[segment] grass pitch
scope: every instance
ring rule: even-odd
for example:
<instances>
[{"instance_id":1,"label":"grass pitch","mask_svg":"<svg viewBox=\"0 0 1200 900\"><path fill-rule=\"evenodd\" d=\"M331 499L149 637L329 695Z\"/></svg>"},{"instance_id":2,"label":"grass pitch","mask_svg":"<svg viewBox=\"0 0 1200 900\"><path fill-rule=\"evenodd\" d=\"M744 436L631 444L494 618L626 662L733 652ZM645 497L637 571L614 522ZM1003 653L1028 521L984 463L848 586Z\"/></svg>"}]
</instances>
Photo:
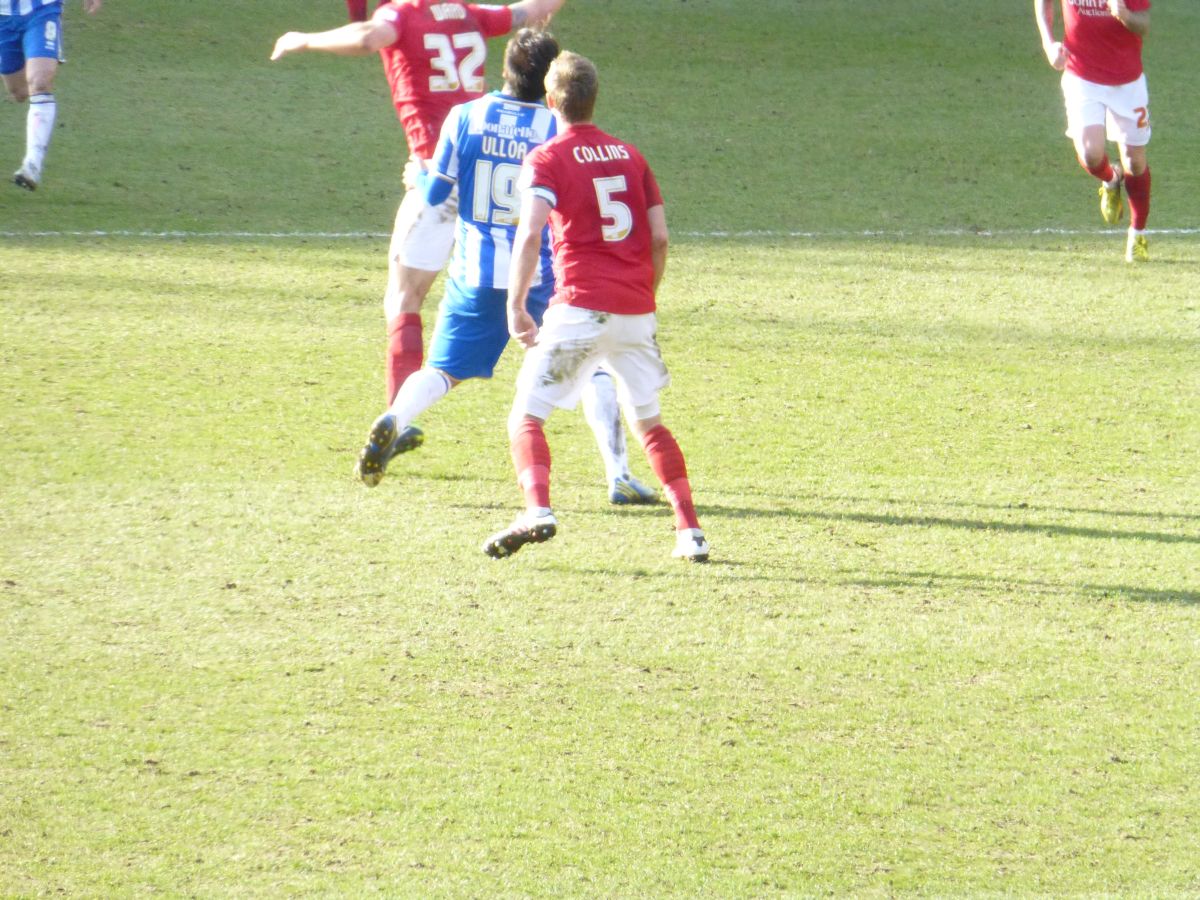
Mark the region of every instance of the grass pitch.
<instances>
[{"instance_id":1,"label":"grass pitch","mask_svg":"<svg viewBox=\"0 0 1200 900\"><path fill-rule=\"evenodd\" d=\"M466 384L422 420L430 441L369 492L350 479L350 464L380 403L382 238L195 237L195 233L386 231L397 134L374 61L301 59L284 71L260 62L285 27L336 23L341 4L268 3L180 21L178 6L149 2L79 22L62 82L63 118L43 193L0 195L0 447L0 895L42 895L758 896L815 894L1108 894L1182 897L1200 891L1196 687L1200 682L1196 243L1188 234L1156 235L1152 266L1127 268L1059 134L1056 92L1025 10L989 14L979 64L1025 86L988 112L1015 139L1000 147L953 97L972 83L954 51L967 43L942 7L867 3L852 20L839 4L794 5L574 3L557 30L609 73L606 124L642 143L667 187L677 239L662 296L662 344L674 378L663 408L685 451L715 560L704 568L674 562L668 512L609 508L591 438L578 415L550 420L560 537L501 563L483 557L478 544L518 507L503 429L519 354L512 350L494 382ZM1170 77L1195 13L1159 7L1148 53L1160 123L1155 225L1183 232L1196 225L1182 138L1197 120ZM776 60L822 68L849 61L823 83L862 114L818 117L828 136L795 152L797 116L828 97ZM717 128L708 112L748 84L804 103L735 107ZM150 39L136 79L117 80L118 35L135 28ZM944 59L938 138L928 140L929 59ZM157 111L134 136L105 113L149 98ZM888 144L927 150L878 158L872 121L892 105ZM190 232L177 238L32 236L34 232ZM760 238L683 237L684 233L773 230ZM938 177L971 171L975 187Z\"/></svg>"}]
</instances>

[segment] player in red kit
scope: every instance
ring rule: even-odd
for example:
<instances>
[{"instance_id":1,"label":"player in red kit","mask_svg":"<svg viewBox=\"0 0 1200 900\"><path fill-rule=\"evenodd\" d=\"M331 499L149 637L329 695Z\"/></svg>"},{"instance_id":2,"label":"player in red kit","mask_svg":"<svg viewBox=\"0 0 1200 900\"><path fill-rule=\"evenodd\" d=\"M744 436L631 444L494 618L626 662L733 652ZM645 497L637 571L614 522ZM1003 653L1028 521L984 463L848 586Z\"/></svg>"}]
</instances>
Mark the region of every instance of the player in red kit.
<instances>
[{"instance_id":1,"label":"player in red kit","mask_svg":"<svg viewBox=\"0 0 1200 900\"><path fill-rule=\"evenodd\" d=\"M1122 187L1128 200L1131 222L1126 244L1126 259L1131 262L1149 261L1148 244L1145 230L1150 208L1151 178L1145 151L1151 135L1148 90L1142 63L1142 41L1149 29L1151 0L1061 0L1064 24L1063 42L1054 39L1055 0L1034 0L1035 17L1047 58L1052 67L1063 72L1062 85L1068 120L1068 136L1073 140L1080 164L1101 182L1099 188L1101 215L1108 224L1116 224L1123 214ZM1108 138L1118 143L1123 172L1112 165L1107 152Z\"/></svg>"},{"instance_id":2,"label":"player in red kit","mask_svg":"<svg viewBox=\"0 0 1200 900\"><path fill-rule=\"evenodd\" d=\"M661 193L648 165L635 147L600 130L591 121L599 82L594 64L577 54L564 53L553 63L546 78L547 104L558 120L559 135L526 155L520 178L521 209L509 273L508 312L510 334L527 348L509 424L511 452L527 510L508 528L488 538L482 549L495 559L510 556L527 543L547 541L558 531L549 496L550 453L542 425L555 407L573 408L592 373L601 364L616 377L620 401L675 512L676 543L673 555L696 562L708 561L709 547L696 516L684 457L672 433L662 424L658 394L670 381L656 341L655 293L665 270L669 237ZM556 289L540 330L525 306L536 268L541 231L548 221L551 229Z\"/></svg>"},{"instance_id":3,"label":"player in red kit","mask_svg":"<svg viewBox=\"0 0 1200 900\"><path fill-rule=\"evenodd\" d=\"M522 0L507 6L466 3L459 0L397 0L382 4L369 20L318 33L287 32L277 40L270 59L275 60L296 52L317 51L350 56L380 54L397 113L404 129L412 162L425 168L432 155L444 120L452 106L483 96L487 39L526 26L546 23L566 0ZM427 205L420 191L407 191L399 207L389 250L389 271L384 303L388 340L386 400L389 406L406 377L421 368L424 360L420 311L426 294L448 260L453 245L458 195L437 206ZM397 435L393 454L414 448L423 440L420 430L411 427Z\"/></svg>"}]
</instances>

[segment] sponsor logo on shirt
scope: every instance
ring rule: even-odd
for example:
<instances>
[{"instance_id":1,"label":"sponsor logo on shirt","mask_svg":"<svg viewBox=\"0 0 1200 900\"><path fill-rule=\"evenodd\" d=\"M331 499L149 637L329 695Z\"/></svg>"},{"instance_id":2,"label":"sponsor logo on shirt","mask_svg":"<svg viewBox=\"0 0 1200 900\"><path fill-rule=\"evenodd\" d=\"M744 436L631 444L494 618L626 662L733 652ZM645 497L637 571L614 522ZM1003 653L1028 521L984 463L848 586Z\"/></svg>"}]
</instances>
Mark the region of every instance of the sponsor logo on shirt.
<instances>
[{"instance_id":1,"label":"sponsor logo on shirt","mask_svg":"<svg viewBox=\"0 0 1200 900\"><path fill-rule=\"evenodd\" d=\"M1107 0L1068 0L1069 4L1077 10L1080 15L1089 16L1106 16L1110 14Z\"/></svg>"}]
</instances>

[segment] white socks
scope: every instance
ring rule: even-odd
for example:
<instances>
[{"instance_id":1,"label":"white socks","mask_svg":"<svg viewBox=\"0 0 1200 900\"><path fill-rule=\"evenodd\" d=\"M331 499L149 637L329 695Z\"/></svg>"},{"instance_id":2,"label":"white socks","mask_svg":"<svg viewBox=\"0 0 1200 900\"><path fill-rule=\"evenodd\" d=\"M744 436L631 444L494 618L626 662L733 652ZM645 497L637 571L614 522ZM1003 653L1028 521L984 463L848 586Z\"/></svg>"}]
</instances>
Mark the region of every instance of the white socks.
<instances>
[{"instance_id":1,"label":"white socks","mask_svg":"<svg viewBox=\"0 0 1200 900\"><path fill-rule=\"evenodd\" d=\"M56 117L56 102L53 94L35 94L30 97L27 119L26 152L24 165L33 169L33 175L40 175L52 136Z\"/></svg>"},{"instance_id":2,"label":"white socks","mask_svg":"<svg viewBox=\"0 0 1200 900\"><path fill-rule=\"evenodd\" d=\"M396 416L398 431L408 426L415 418L447 394L450 389L450 385L441 373L433 369L423 368L407 377L401 386L390 408L390 412Z\"/></svg>"},{"instance_id":3,"label":"white socks","mask_svg":"<svg viewBox=\"0 0 1200 900\"><path fill-rule=\"evenodd\" d=\"M606 469L606 478L609 482L629 474L626 440L614 380L607 371L597 370L582 393L584 415L594 433Z\"/></svg>"}]
</instances>

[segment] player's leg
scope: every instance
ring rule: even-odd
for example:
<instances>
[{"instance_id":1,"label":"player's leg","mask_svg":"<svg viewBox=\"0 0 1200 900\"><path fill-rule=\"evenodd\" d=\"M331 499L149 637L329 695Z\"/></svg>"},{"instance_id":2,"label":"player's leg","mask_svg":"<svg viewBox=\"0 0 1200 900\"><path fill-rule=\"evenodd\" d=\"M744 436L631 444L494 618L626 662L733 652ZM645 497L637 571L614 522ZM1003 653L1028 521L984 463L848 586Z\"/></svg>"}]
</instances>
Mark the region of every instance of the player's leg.
<instances>
[{"instance_id":1,"label":"player's leg","mask_svg":"<svg viewBox=\"0 0 1200 900\"><path fill-rule=\"evenodd\" d=\"M14 175L14 182L27 190L35 191L41 181L46 157L51 141L56 120L57 106L54 93L54 81L58 66L57 56L30 58L26 64L25 74L29 93L26 129L26 150L21 166Z\"/></svg>"},{"instance_id":2,"label":"player's leg","mask_svg":"<svg viewBox=\"0 0 1200 900\"><path fill-rule=\"evenodd\" d=\"M527 543L542 543L554 537L557 531L557 521L550 506L549 485L551 458L543 427L546 419L528 414L519 414L515 405L509 424L511 454L518 481L525 499L525 512L507 528L490 536L484 543L483 550L488 556L499 559L511 556Z\"/></svg>"},{"instance_id":3,"label":"player's leg","mask_svg":"<svg viewBox=\"0 0 1200 900\"><path fill-rule=\"evenodd\" d=\"M557 523L550 505L550 453L542 425L555 408L572 408L578 403L585 384L597 366L599 343L606 328L606 318L589 311L563 305L551 308L543 318L537 344L526 352L517 380L516 395L509 421L510 448L517 479L525 500L525 512L508 528L489 537L483 547L484 553L497 559L510 556L527 543L546 541L557 532Z\"/></svg>"},{"instance_id":4,"label":"player's leg","mask_svg":"<svg viewBox=\"0 0 1200 900\"><path fill-rule=\"evenodd\" d=\"M674 436L662 422L660 414L659 392L669 384L669 377L655 338L656 325L654 314L641 316L613 316L618 344L605 355L605 365L612 370L617 379L622 402L627 408L652 470L663 486L664 492L674 511L677 538L673 556L702 563L708 560L710 549L697 517L684 456Z\"/></svg>"},{"instance_id":5,"label":"player's leg","mask_svg":"<svg viewBox=\"0 0 1200 900\"><path fill-rule=\"evenodd\" d=\"M610 502L618 505L655 503L658 499L656 491L637 480L630 472L625 431L615 384L611 374L599 368L592 376L582 395L584 414L593 432L604 464Z\"/></svg>"},{"instance_id":6,"label":"player's leg","mask_svg":"<svg viewBox=\"0 0 1200 900\"><path fill-rule=\"evenodd\" d=\"M381 481L392 458L423 443L423 432L412 424L416 417L431 407L462 381L474 378L490 378L508 340L504 291L463 286L454 278L448 281L431 342L428 364L407 377L387 410L375 420L356 464L356 475L368 486L375 486Z\"/></svg>"},{"instance_id":7,"label":"player's leg","mask_svg":"<svg viewBox=\"0 0 1200 900\"><path fill-rule=\"evenodd\" d=\"M415 449L424 443L424 435L421 429L410 424L413 418L430 407L453 388L457 383L441 372L431 368L422 368L408 377L398 392L391 406L373 422L355 466L355 475L368 487L375 487L382 481L391 460L401 454Z\"/></svg>"},{"instance_id":8,"label":"player's leg","mask_svg":"<svg viewBox=\"0 0 1200 900\"><path fill-rule=\"evenodd\" d=\"M26 125L26 151L21 166L13 176L14 183L30 191L35 190L41 182L46 155L52 138L57 109L54 93L54 85L61 48L61 8L57 6L43 7L24 19L21 47L25 58L24 73L29 104Z\"/></svg>"},{"instance_id":9,"label":"player's leg","mask_svg":"<svg viewBox=\"0 0 1200 900\"><path fill-rule=\"evenodd\" d=\"M1148 241L1145 231L1150 210L1151 172L1147 162L1145 146L1121 146L1123 164L1126 170L1125 187L1130 207L1131 221L1127 239L1126 259L1130 262L1145 262L1149 260Z\"/></svg>"},{"instance_id":10,"label":"player's leg","mask_svg":"<svg viewBox=\"0 0 1200 900\"><path fill-rule=\"evenodd\" d=\"M1144 75L1136 81L1113 89L1108 118L1109 137L1118 143L1125 172L1125 189L1130 208L1131 220L1127 238L1126 259L1130 262L1145 262L1149 260L1148 241L1145 231L1150 210L1151 175L1146 152L1151 136L1150 114L1147 82Z\"/></svg>"},{"instance_id":11,"label":"player's leg","mask_svg":"<svg viewBox=\"0 0 1200 900\"><path fill-rule=\"evenodd\" d=\"M1107 151L1106 124L1106 104L1108 87L1087 82L1068 72L1063 74L1062 87L1068 122L1067 135L1072 139L1079 164L1100 182L1098 189L1102 219L1109 224L1118 223L1123 211L1121 192L1121 174L1112 164Z\"/></svg>"},{"instance_id":12,"label":"player's leg","mask_svg":"<svg viewBox=\"0 0 1200 900\"><path fill-rule=\"evenodd\" d=\"M398 210L389 252L389 273L384 302L388 341L386 376L386 400L389 405L407 377L421 368L424 360L421 309L426 296L449 257L453 244L457 203L449 201L431 208L415 190L405 194Z\"/></svg>"}]
</instances>

